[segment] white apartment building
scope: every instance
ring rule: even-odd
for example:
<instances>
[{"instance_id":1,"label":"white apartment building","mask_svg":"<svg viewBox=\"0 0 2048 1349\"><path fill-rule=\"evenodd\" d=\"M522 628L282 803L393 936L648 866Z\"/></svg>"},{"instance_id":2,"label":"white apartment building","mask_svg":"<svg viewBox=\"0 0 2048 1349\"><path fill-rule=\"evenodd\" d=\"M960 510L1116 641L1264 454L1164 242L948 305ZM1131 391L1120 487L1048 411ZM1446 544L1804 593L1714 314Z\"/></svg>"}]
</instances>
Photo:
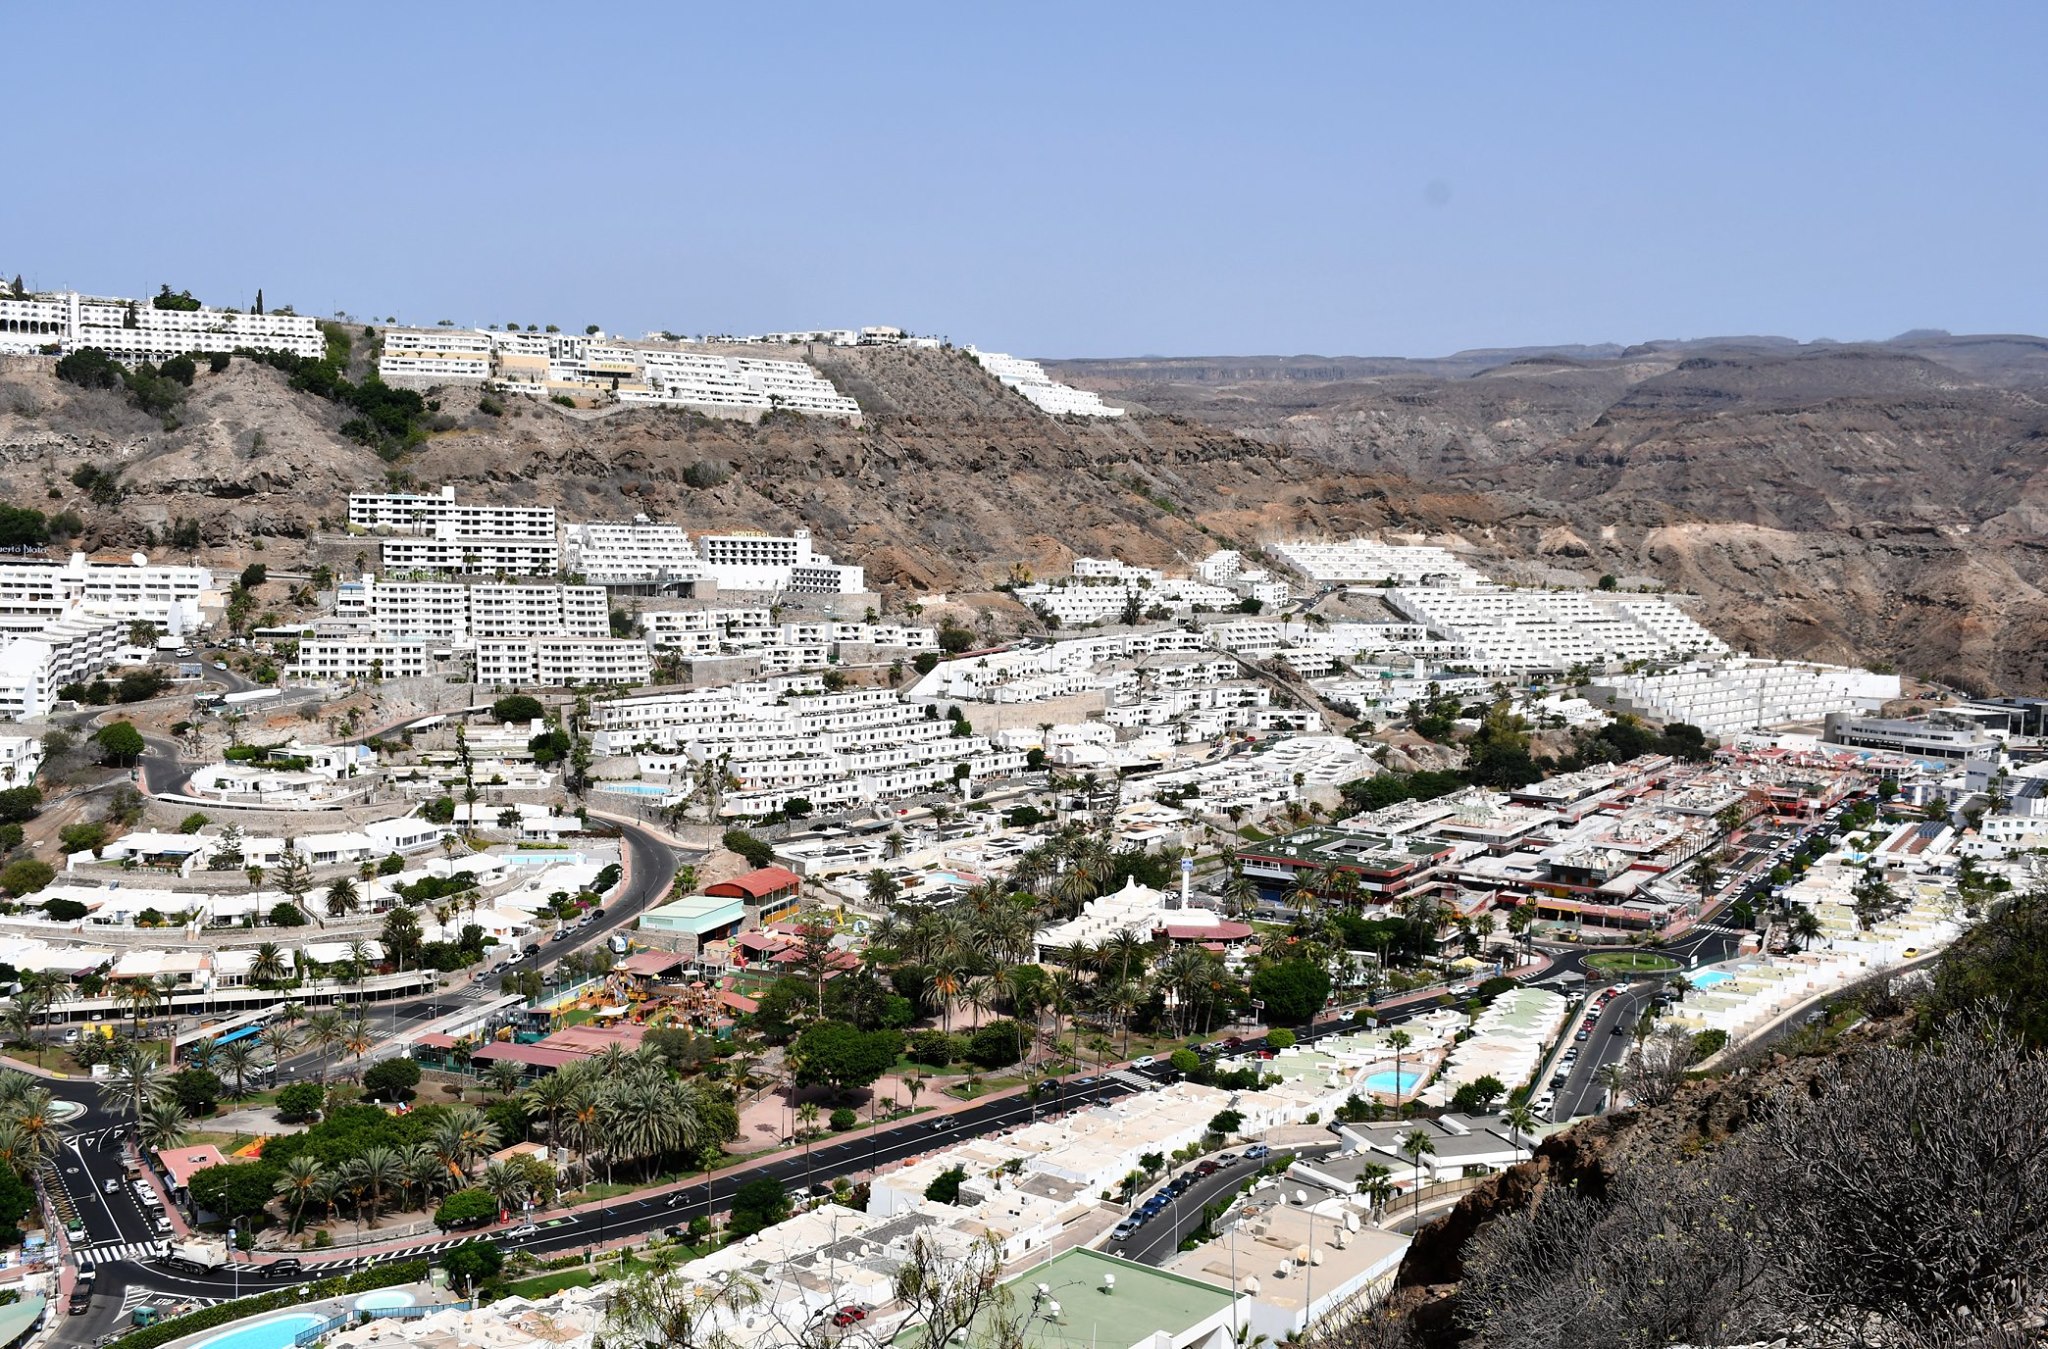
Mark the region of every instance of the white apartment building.
<instances>
[{"instance_id":1,"label":"white apartment building","mask_svg":"<svg viewBox=\"0 0 2048 1349\"><path fill-rule=\"evenodd\" d=\"M335 618L383 636L423 638L441 642L465 644L480 638L536 636L609 636L608 596L602 587L488 583L466 585L449 582L381 582L367 575L357 581L342 584L337 591Z\"/></svg>"},{"instance_id":2,"label":"white apartment building","mask_svg":"<svg viewBox=\"0 0 2048 1349\"><path fill-rule=\"evenodd\" d=\"M858 418L861 410L855 400L841 393L826 379L805 363L747 358L731 358L733 365L757 400L775 409L785 409L817 415Z\"/></svg>"},{"instance_id":3,"label":"white apartment building","mask_svg":"<svg viewBox=\"0 0 2048 1349\"><path fill-rule=\"evenodd\" d=\"M36 637L0 637L0 720L15 721L44 716L56 699L58 689L69 683L89 680L105 671L125 641L125 624L113 618L74 613L47 624Z\"/></svg>"},{"instance_id":4,"label":"white apartment building","mask_svg":"<svg viewBox=\"0 0 2048 1349\"><path fill-rule=\"evenodd\" d=\"M1590 700L1597 706L1612 706L1612 710L1645 714L1667 722L1687 722L1714 736L1730 736L1760 727L1823 721L1829 713L1879 710L1886 701L1900 697L1900 677L1847 667L1753 660L1695 664L1666 673L1612 676L1593 684Z\"/></svg>"},{"instance_id":5,"label":"white apartment building","mask_svg":"<svg viewBox=\"0 0 2048 1349\"><path fill-rule=\"evenodd\" d=\"M697 543L704 568L723 589L818 594L857 594L866 590L863 567L835 563L829 555L813 552L809 530L800 528L787 537L748 533L699 536Z\"/></svg>"},{"instance_id":6,"label":"white apartment building","mask_svg":"<svg viewBox=\"0 0 2048 1349\"><path fill-rule=\"evenodd\" d=\"M1093 417L1122 417L1126 410L1106 405L1097 393L1054 382L1040 363L999 353L982 352L970 346L967 350L989 374L1048 414Z\"/></svg>"},{"instance_id":7,"label":"white apartment building","mask_svg":"<svg viewBox=\"0 0 2048 1349\"><path fill-rule=\"evenodd\" d=\"M294 680L335 682L353 679L380 679L421 678L434 671L437 663L431 642L426 638L350 634L337 636L317 635L300 638L296 659L288 668L287 675Z\"/></svg>"},{"instance_id":8,"label":"white apartment building","mask_svg":"<svg viewBox=\"0 0 2048 1349\"><path fill-rule=\"evenodd\" d=\"M66 561L12 560L0 563L0 630L34 633L75 609L126 621L147 620L174 634L195 630L201 622L201 601L212 585L211 573L202 567L89 561L84 553L73 552Z\"/></svg>"},{"instance_id":9,"label":"white apartment building","mask_svg":"<svg viewBox=\"0 0 2048 1349\"><path fill-rule=\"evenodd\" d=\"M319 357L325 353L325 340L313 318L287 314L246 314L204 307L194 310L157 309L151 301L95 297L71 291L20 298L0 297L0 354L34 354L51 345L70 351L96 347L123 363L160 362L181 354L233 351L240 348L283 351L305 357Z\"/></svg>"},{"instance_id":10,"label":"white apartment building","mask_svg":"<svg viewBox=\"0 0 2048 1349\"><path fill-rule=\"evenodd\" d=\"M1664 598L1603 592L1528 590L1489 586L1400 587L1384 592L1388 604L1405 617L1428 626L1432 633L1468 647L1472 663L1490 673L1516 675L1544 671L1564 672L1581 665L1597 669L1616 662L1728 655L1727 645Z\"/></svg>"},{"instance_id":11,"label":"white apartment building","mask_svg":"<svg viewBox=\"0 0 2048 1349\"><path fill-rule=\"evenodd\" d=\"M11 728L0 728L0 789L31 783L45 758L41 735L13 734Z\"/></svg>"},{"instance_id":12,"label":"white apartment building","mask_svg":"<svg viewBox=\"0 0 2048 1349\"><path fill-rule=\"evenodd\" d=\"M438 327L425 329L389 328L383 331L378 373L384 382L395 387L420 388L437 384L486 382L492 375L493 335L474 330Z\"/></svg>"},{"instance_id":13,"label":"white apartment building","mask_svg":"<svg viewBox=\"0 0 2048 1349\"><path fill-rule=\"evenodd\" d=\"M777 809L791 796L802 796L820 806L849 806L953 785L963 764L969 779L1022 772L1026 753L997 746L983 735L956 735L952 723L881 689L835 693L804 692L801 680L770 679L724 688L604 702L593 707L593 747L600 756L638 751L641 777L668 776L679 785L693 779L698 765L715 761L740 784L725 796L723 811L729 815L763 814Z\"/></svg>"},{"instance_id":14,"label":"white apartment building","mask_svg":"<svg viewBox=\"0 0 2048 1349\"><path fill-rule=\"evenodd\" d=\"M554 539L465 537L444 526L445 533L432 537L390 537L381 542L383 571L404 575L438 574L456 575L552 576L559 571L559 547Z\"/></svg>"},{"instance_id":15,"label":"white apartment building","mask_svg":"<svg viewBox=\"0 0 2048 1349\"><path fill-rule=\"evenodd\" d=\"M1460 585L1483 583L1486 577L1445 549L1427 545L1397 545L1361 538L1343 541L1289 540L1266 545L1266 551L1312 580L1321 583L1383 584L1388 581L1403 585L1451 584Z\"/></svg>"},{"instance_id":16,"label":"white apartment building","mask_svg":"<svg viewBox=\"0 0 2048 1349\"><path fill-rule=\"evenodd\" d=\"M441 383L494 383L511 392L540 396L555 394L613 396L622 404L682 406L747 415L777 409L858 420L859 406L804 362L726 356L666 343L629 343L588 336L436 327L429 329L396 328L385 331L379 374L394 386L419 388Z\"/></svg>"},{"instance_id":17,"label":"white apartment building","mask_svg":"<svg viewBox=\"0 0 2048 1349\"><path fill-rule=\"evenodd\" d=\"M476 684L496 688L553 687L645 684L651 678L652 666L648 644L641 640L598 638L546 638L484 639L476 647Z\"/></svg>"},{"instance_id":18,"label":"white apartment building","mask_svg":"<svg viewBox=\"0 0 2048 1349\"><path fill-rule=\"evenodd\" d=\"M653 522L642 514L629 522L588 522L567 524L564 545L564 569L595 586L640 586L698 579L708 574L686 532L680 525Z\"/></svg>"},{"instance_id":19,"label":"white apartment building","mask_svg":"<svg viewBox=\"0 0 2048 1349\"><path fill-rule=\"evenodd\" d=\"M1134 580L1089 580L1076 576L1073 580L1041 583L1018 587L1014 593L1020 603L1067 626L1120 621L1135 598L1142 617L1156 606L1178 615L1201 610L1221 610L1236 606L1240 597L1232 590L1185 578L1163 578L1156 581Z\"/></svg>"},{"instance_id":20,"label":"white apartment building","mask_svg":"<svg viewBox=\"0 0 2048 1349\"><path fill-rule=\"evenodd\" d=\"M458 502L454 485L444 485L438 493L396 493L352 492L349 497L349 526L373 533L435 536L447 528L458 537L553 540L557 537L557 517L554 507L467 503Z\"/></svg>"}]
</instances>

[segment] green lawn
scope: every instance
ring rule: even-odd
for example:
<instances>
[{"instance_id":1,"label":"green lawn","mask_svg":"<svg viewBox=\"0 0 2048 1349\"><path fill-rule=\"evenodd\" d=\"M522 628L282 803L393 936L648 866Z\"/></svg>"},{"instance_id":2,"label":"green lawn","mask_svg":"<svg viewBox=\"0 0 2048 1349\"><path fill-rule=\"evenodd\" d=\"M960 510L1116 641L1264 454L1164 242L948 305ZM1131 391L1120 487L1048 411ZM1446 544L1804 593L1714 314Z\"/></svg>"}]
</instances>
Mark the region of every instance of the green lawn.
<instances>
[{"instance_id":1,"label":"green lawn","mask_svg":"<svg viewBox=\"0 0 2048 1349\"><path fill-rule=\"evenodd\" d=\"M1587 968L1609 973L1650 973L1676 971L1679 967L1678 962L1668 957L1644 952L1603 952L1585 956L1584 963Z\"/></svg>"},{"instance_id":2,"label":"green lawn","mask_svg":"<svg viewBox=\"0 0 2048 1349\"><path fill-rule=\"evenodd\" d=\"M593 1282L592 1272L584 1268L577 1267L550 1272L511 1283L506 1287L508 1295L532 1299L541 1298L568 1288L586 1286Z\"/></svg>"}]
</instances>

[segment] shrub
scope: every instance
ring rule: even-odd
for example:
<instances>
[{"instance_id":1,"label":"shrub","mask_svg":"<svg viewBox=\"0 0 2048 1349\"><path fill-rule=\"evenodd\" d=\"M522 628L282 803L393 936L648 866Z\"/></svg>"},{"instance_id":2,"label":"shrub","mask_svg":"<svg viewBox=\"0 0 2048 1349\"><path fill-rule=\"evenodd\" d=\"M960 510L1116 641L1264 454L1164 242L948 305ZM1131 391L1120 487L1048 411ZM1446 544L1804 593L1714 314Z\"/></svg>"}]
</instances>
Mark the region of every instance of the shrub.
<instances>
[{"instance_id":1,"label":"shrub","mask_svg":"<svg viewBox=\"0 0 2048 1349\"><path fill-rule=\"evenodd\" d=\"M1014 1020L998 1019L982 1026L974 1031L968 1042L967 1058L981 1067L991 1069L1004 1067L1017 1063L1022 1057L1027 1038L1024 1028Z\"/></svg>"},{"instance_id":2,"label":"shrub","mask_svg":"<svg viewBox=\"0 0 2048 1349\"><path fill-rule=\"evenodd\" d=\"M463 1242L444 1252L441 1259L441 1266L458 1285L470 1287L497 1274L504 1265L504 1253L498 1246L488 1241L472 1240Z\"/></svg>"},{"instance_id":3,"label":"shrub","mask_svg":"<svg viewBox=\"0 0 2048 1349\"><path fill-rule=\"evenodd\" d=\"M781 1182L771 1176L763 1176L745 1183L735 1193L727 1230L734 1239L750 1235L787 1218L790 1212L789 1198Z\"/></svg>"},{"instance_id":4,"label":"shrub","mask_svg":"<svg viewBox=\"0 0 2048 1349\"><path fill-rule=\"evenodd\" d=\"M280 1117L287 1121L301 1121L313 1119L320 1114L324 1104L325 1094L323 1088L316 1082L301 1082L289 1085L280 1090L277 1097L277 1110Z\"/></svg>"},{"instance_id":5,"label":"shrub","mask_svg":"<svg viewBox=\"0 0 2048 1349\"><path fill-rule=\"evenodd\" d=\"M418 1063L408 1058L399 1057L385 1060L368 1069L363 1075L362 1084L366 1093L373 1099L400 1101L411 1099L423 1075Z\"/></svg>"},{"instance_id":6,"label":"shrub","mask_svg":"<svg viewBox=\"0 0 2048 1349\"><path fill-rule=\"evenodd\" d=\"M545 708L537 698L522 693L497 699L492 705L492 714L500 723L528 723L545 717Z\"/></svg>"},{"instance_id":7,"label":"shrub","mask_svg":"<svg viewBox=\"0 0 2048 1349\"><path fill-rule=\"evenodd\" d=\"M859 1122L856 1112L849 1108L842 1107L833 1110L829 1118L831 1128L837 1132L844 1132L856 1128Z\"/></svg>"},{"instance_id":8,"label":"shrub","mask_svg":"<svg viewBox=\"0 0 2048 1349\"><path fill-rule=\"evenodd\" d=\"M960 1038L937 1030L922 1030L908 1036L907 1056L914 1062L935 1067L944 1067L960 1055L962 1048Z\"/></svg>"},{"instance_id":9,"label":"shrub","mask_svg":"<svg viewBox=\"0 0 2048 1349\"><path fill-rule=\"evenodd\" d=\"M1266 1038L1268 1046L1275 1051L1293 1047L1297 1042L1297 1037L1293 1031L1283 1028L1278 1028L1268 1032Z\"/></svg>"},{"instance_id":10,"label":"shrub","mask_svg":"<svg viewBox=\"0 0 2048 1349\"><path fill-rule=\"evenodd\" d=\"M730 478L730 473L723 465L713 461L698 460L686 467L683 474L685 484L694 489L711 489L722 485Z\"/></svg>"},{"instance_id":11,"label":"shrub","mask_svg":"<svg viewBox=\"0 0 2048 1349\"><path fill-rule=\"evenodd\" d=\"M468 1188L451 1193L437 1209L434 1218L435 1223L445 1230L479 1225L492 1221L499 1211L498 1203L488 1192L478 1188Z\"/></svg>"},{"instance_id":12,"label":"shrub","mask_svg":"<svg viewBox=\"0 0 2048 1349\"><path fill-rule=\"evenodd\" d=\"M83 388L111 389L120 387L127 371L102 349L87 347L66 355L56 363L55 372L58 379Z\"/></svg>"},{"instance_id":13,"label":"shrub","mask_svg":"<svg viewBox=\"0 0 2048 1349\"><path fill-rule=\"evenodd\" d=\"M46 913L52 920L60 922L77 922L85 918L89 912L88 906L78 901L59 898L46 901L43 907Z\"/></svg>"},{"instance_id":14,"label":"shrub","mask_svg":"<svg viewBox=\"0 0 2048 1349\"><path fill-rule=\"evenodd\" d=\"M42 889L54 879L55 871L50 865L34 858L19 858L0 869L0 890L15 899Z\"/></svg>"},{"instance_id":15,"label":"shrub","mask_svg":"<svg viewBox=\"0 0 2048 1349\"><path fill-rule=\"evenodd\" d=\"M1238 1132L1243 1126L1243 1117L1240 1111L1227 1109L1214 1115L1208 1125L1209 1132L1222 1137L1228 1137Z\"/></svg>"},{"instance_id":16,"label":"shrub","mask_svg":"<svg viewBox=\"0 0 2048 1349\"><path fill-rule=\"evenodd\" d=\"M105 824L100 822L86 822L61 827L59 833L60 846L66 854L97 851L106 841L107 832Z\"/></svg>"},{"instance_id":17,"label":"shrub","mask_svg":"<svg viewBox=\"0 0 2048 1349\"><path fill-rule=\"evenodd\" d=\"M179 833L188 835L197 833L210 821L208 816L202 812L195 811L187 815L181 822L178 829Z\"/></svg>"},{"instance_id":18,"label":"shrub","mask_svg":"<svg viewBox=\"0 0 2048 1349\"><path fill-rule=\"evenodd\" d=\"M960 1188L967 1175L964 1167L956 1165L935 1177L924 1193L925 1198L950 1205L959 1203Z\"/></svg>"}]
</instances>

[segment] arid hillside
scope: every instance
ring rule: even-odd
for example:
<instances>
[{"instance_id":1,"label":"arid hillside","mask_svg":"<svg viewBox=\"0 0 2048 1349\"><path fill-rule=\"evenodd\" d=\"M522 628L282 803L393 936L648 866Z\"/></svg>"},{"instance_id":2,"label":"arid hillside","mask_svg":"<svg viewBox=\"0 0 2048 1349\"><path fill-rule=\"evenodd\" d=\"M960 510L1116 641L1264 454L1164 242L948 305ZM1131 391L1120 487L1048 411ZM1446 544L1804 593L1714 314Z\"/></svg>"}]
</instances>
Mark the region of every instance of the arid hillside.
<instances>
[{"instance_id":1,"label":"arid hillside","mask_svg":"<svg viewBox=\"0 0 2048 1349\"><path fill-rule=\"evenodd\" d=\"M1515 579L1589 582L1607 572L1699 591L1707 619L1751 650L1894 663L1907 671L2017 691L2048 688L2042 439L2048 420L2048 345L2035 339L1920 336L1874 347L1800 346L1774 339L1464 354L1431 362L1290 358L1065 363L1062 373L1135 409L1119 422L1062 421L1041 414L957 352L808 349L802 353L863 405L861 427L778 413L757 426L662 410L587 412L509 397L495 414L469 389L440 390L429 440L392 463L341 435L345 410L289 388L279 372L239 359L218 375L201 368L184 405L166 419L139 412L123 393L62 385L45 360L0 360L0 491L8 502L83 518L85 547L165 552L179 521L196 524L208 561L240 564L257 546L274 571L317 556L333 561L347 491L391 482L453 483L467 496L556 503L573 518L648 514L697 528L810 526L824 549L866 564L876 584L906 592L977 592L1020 571L1056 574L1079 552L1167 565L1300 533L1391 531L1445 541Z\"/></svg>"},{"instance_id":2,"label":"arid hillside","mask_svg":"<svg viewBox=\"0 0 2048 1349\"><path fill-rule=\"evenodd\" d=\"M1653 344L1612 353L1476 353L1440 362L1385 363L1379 374L1313 358L1054 363L1062 377L1143 406L1226 427L1340 469L1404 476L1443 495L1486 501L1492 516L1462 533L1484 551L1666 582L1702 594L1710 622L1752 650L1785 655L1892 661L1910 671L2008 691L2048 688L2048 465L2048 341L2026 337L1913 334L1882 345L1794 344L1772 338Z\"/></svg>"}]
</instances>

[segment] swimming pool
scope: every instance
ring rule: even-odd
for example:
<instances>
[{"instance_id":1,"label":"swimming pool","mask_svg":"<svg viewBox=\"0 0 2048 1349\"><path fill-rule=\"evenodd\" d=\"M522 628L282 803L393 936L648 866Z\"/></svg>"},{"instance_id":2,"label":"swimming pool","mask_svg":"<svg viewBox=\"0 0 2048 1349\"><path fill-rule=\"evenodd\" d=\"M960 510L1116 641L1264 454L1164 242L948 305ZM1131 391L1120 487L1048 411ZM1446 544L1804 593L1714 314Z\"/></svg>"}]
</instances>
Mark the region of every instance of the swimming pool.
<instances>
[{"instance_id":1,"label":"swimming pool","mask_svg":"<svg viewBox=\"0 0 2048 1349\"><path fill-rule=\"evenodd\" d=\"M596 789L600 791L642 797L665 797L672 789L664 785L637 783L611 783L599 785Z\"/></svg>"},{"instance_id":2,"label":"swimming pool","mask_svg":"<svg viewBox=\"0 0 2048 1349\"><path fill-rule=\"evenodd\" d=\"M290 1349L298 1333L323 1324L326 1318L309 1313L298 1312L253 1321L239 1328L200 1342L194 1349Z\"/></svg>"},{"instance_id":3,"label":"swimming pool","mask_svg":"<svg viewBox=\"0 0 2048 1349\"><path fill-rule=\"evenodd\" d=\"M1707 989L1733 980L1734 975L1721 971L1706 971L1691 976L1690 981L1696 989Z\"/></svg>"},{"instance_id":4,"label":"swimming pool","mask_svg":"<svg viewBox=\"0 0 2048 1349\"><path fill-rule=\"evenodd\" d=\"M1407 1095L1421 1080L1420 1074L1403 1071L1397 1075L1390 1069L1370 1075L1365 1082L1366 1088L1374 1093Z\"/></svg>"},{"instance_id":5,"label":"swimming pool","mask_svg":"<svg viewBox=\"0 0 2048 1349\"><path fill-rule=\"evenodd\" d=\"M358 1311L386 1310L413 1306L416 1300L413 1294L401 1289L386 1289L368 1293L356 1299L352 1306Z\"/></svg>"}]
</instances>

